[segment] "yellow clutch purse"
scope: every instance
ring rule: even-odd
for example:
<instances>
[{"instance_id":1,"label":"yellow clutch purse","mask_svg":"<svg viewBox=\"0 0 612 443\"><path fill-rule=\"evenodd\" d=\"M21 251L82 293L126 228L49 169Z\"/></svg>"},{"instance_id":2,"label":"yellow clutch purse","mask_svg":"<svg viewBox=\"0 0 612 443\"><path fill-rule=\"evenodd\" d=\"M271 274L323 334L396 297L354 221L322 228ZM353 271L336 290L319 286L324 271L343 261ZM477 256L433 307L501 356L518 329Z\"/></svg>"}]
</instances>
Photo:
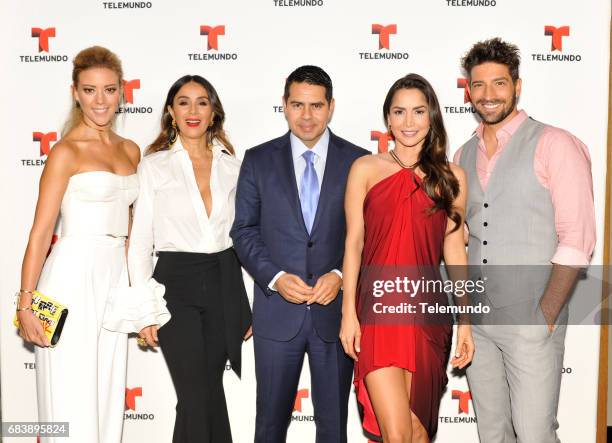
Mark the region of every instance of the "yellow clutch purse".
<instances>
[{"instance_id":1,"label":"yellow clutch purse","mask_svg":"<svg viewBox=\"0 0 612 443\"><path fill-rule=\"evenodd\" d=\"M68 314L68 309L63 305L35 290L32 299L32 310L34 314L40 321L43 327L44 331L52 346L55 346L59 340ZM18 328L20 326L17 315L14 316L13 324Z\"/></svg>"}]
</instances>

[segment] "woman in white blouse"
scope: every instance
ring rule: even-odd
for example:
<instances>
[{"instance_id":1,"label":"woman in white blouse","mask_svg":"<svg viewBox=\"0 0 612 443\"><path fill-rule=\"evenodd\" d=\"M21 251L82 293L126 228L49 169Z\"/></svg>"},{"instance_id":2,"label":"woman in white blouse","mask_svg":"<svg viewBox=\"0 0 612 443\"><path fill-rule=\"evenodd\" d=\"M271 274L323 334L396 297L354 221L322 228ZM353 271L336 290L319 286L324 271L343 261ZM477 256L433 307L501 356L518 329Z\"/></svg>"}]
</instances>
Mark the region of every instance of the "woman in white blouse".
<instances>
[{"instance_id":1,"label":"woman in white blouse","mask_svg":"<svg viewBox=\"0 0 612 443\"><path fill-rule=\"evenodd\" d=\"M149 147L138 169L140 189L135 209L128 254L128 267L132 286L151 293L142 299L153 299L165 290L165 300L171 315L169 322L159 329L157 325L144 327L138 335L150 346L160 345L172 378L177 396L176 417L173 443L196 442L223 443L232 441L222 380L227 359L240 377L241 342L250 336L251 313L242 278L240 265L233 250L229 231L233 222L235 193L240 164L223 130L224 110L214 87L205 79L196 75L187 75L176 81L168 92L161 123L161 133ZM154 256L159 257L154 267Z\"/></svg>"}]
</instances>

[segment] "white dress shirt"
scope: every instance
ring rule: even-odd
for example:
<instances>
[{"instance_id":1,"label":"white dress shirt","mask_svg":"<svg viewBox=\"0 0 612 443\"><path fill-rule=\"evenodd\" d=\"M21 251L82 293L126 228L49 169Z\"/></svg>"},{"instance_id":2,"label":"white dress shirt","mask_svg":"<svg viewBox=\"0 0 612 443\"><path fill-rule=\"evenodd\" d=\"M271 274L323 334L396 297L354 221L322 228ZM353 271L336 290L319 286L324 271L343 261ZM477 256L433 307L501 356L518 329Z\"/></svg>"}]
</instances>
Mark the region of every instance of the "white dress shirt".
<instances>
[{"instance_id":1,"label":"white dress shirt","mask_svg":"<svg viewBox=\"0 0 612 443\"><path fill-rule=\"evenodd\" d=\"M191 161L179 138L170 150L160 151L144 157L138 168L140 191L136 202L128 252L128 267L132 285L144 284L151 279L153 272L153 251L173 251L207 253L219 252L233 246L229 233L234 219L236 186L241 162L235 156L224 153L222 145L214 144L210 180L210 188L212 196L212 209L209 217L197 185Z\"/></svg>"},{"instance_id":2,"label":"white dress shirt","mask_svg":"<svg viewBox=\"0 0 612 443\"><path fill-rule=\"evenodd\" d=\"M314 154L313 160L314 168L317 174L319 190L320 192L323 179L327 156L330 137L329 129L326 128L324 132L316 143L312 148L308 148L300 139L291 132L290 135L290 141L294 168L296 179L297 188L299 193L302 177L306 168L306 160L303 156L304 152L311 150ZM276 290L274 286L279 277L287 272L281 271L273 277L268 286L272 290ZM338 269L331 270L342 278L342 274Z\"/></svg>"}]
</instances>

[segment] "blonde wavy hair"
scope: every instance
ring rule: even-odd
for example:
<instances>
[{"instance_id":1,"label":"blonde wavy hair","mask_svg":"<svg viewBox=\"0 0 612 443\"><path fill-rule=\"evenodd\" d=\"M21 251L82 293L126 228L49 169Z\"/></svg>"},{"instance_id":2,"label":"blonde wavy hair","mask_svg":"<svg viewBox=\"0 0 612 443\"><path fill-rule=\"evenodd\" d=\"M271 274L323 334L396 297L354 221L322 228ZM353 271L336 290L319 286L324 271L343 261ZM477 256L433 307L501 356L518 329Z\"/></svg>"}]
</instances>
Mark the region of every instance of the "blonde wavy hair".
<instances>
[{"instance_id":1,"label":"blonde wavy hair","mask_svg":"<svg viewBox=\"0 0 612 443\"><path fill-rule=\"evenodd\" d=\"M80 73L91 68L106 68L114 72L118 75L119 83L121 90L123 86L123 73L121 61L117 55L106 48L99 46L93 46L82 50L77 54L73 61L72 80L75 89L78 85ZM80 123L83 118L83 112L73 96L71 96L72 106L68 118L62 130L62 136L64 136Z\"/></svg>"}]
</instances>

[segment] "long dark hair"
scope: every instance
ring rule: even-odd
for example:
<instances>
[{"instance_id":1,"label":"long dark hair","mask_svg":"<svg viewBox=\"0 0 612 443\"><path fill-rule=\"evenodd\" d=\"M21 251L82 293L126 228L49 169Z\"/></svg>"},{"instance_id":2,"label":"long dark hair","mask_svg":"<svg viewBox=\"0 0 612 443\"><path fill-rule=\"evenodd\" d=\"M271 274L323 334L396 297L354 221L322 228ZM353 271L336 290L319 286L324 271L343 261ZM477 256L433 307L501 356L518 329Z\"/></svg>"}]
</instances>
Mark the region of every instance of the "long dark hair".
<instances>
[{"instance_id":1,"label":"long dark hair","mask_svg":"<svg viewBox=\"0 0 612 443\"><path fill-rule=\"evenodd\" d=\"M153 143L146 149L146 154L150 154L158 151L170 149L171 141L178 136L177 131L172 125L172 116L168 110L172 105L175 97L181 87L190 82L194 82L199 84L206 89L210 103L214 112L213 121L213 125L207 129L206 136L207 145L211 145L214 140L218 140L232 155L236 155L234 149L223 129L223 125L225 118L225 113L219 97L215 89L209 81L198 75L185 75L173 83L168 92L166 100L163 107L163 112L161 120L161 131Z\"/></svg>"},{"instance_id":2,"label":"long dark hair","mask_svg":"<svg viewBox=\"0 0 612 443\"><path fill-rule=\"evenodd\" d=\"M450 167L446 152L447 137L438 100L434 90L430 83L420 75L412 73L399 79L393 84L388 92L383 105L383 115L385 124L388 120L392 101L396 92L402 89L418 89L427 99L430 124L430 129L421 150L415 167L419 167L424 174L423 185L424 190L434 203L431 212L441 209L445 211L448 217L455 222L454 232L461 226L461 216L454 207L453 203L459 192L459 183Z\"/></svg>"}]
</instances>

